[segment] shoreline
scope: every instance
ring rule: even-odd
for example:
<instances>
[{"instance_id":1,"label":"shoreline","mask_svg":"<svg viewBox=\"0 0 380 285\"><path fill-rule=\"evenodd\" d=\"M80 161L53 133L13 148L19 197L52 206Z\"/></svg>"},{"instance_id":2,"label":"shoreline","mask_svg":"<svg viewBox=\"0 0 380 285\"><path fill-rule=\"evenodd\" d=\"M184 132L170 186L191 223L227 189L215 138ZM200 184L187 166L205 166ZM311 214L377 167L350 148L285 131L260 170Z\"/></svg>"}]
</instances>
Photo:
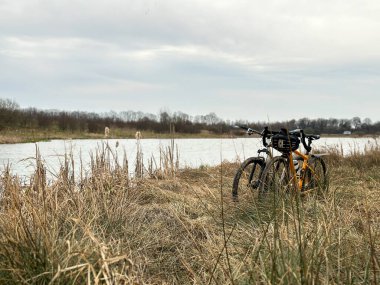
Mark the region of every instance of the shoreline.
<instances>
[{"instance_id":1,"label":"shoreline","mask_svg":"<svg viewBox=\"0 0 380 285\"><path fill-rule=\"evenodd\" d=\"M103 134L87 133L58 133L46 134L24 135L26 134L19 135L14 133L8 134L0 134L0 144L10 144L33 143L46 141L59 140L76 140L99 139L135 139L135 136L130 134L125 135L121 134L112 134L106 138ZM198 134L176 133L172 134L168 133L164 133L160 134L149 132L142 132L142 139L207 139L232 139L241 137L225 134L218 135L216 134Z\"/></svg>"},{"instance_id":2,"label":"shoreline","mask_svg":"<svg viewBox=\"0 0 380 285\"><path fill-rule=\"evenodd\" d=\"M119 129L116 133L111 133L109 137L105 137L104 134L92 133L81 133L59 132L45 132L28 130L26 131L6 131L2 133L0 131L0 144L11 144L32 143L56 140L75 140L98 139L135 139L135 130L120 131ZM142 139L220 139L252 138L258 138L261 136L255 135L250 136L244 135L241 136L233 134L222 134L202 133L198 134L180 133L156 133L148 131L142 133ZM371 138L375 139L379 137L379 134L353 134L349 135L337 134L321 134L321 138Z\"/></svg>"}]
</instances>

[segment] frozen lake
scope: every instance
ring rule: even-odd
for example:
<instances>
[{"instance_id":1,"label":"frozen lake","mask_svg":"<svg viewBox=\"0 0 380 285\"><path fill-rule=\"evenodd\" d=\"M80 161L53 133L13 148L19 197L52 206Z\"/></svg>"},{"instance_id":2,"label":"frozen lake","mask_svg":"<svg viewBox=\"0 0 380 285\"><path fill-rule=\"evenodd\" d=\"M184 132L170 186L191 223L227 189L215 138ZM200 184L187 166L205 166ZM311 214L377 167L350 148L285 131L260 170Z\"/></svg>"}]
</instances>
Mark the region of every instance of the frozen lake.
<instances>
[{"instance_id":1,"label":"frozen lake","mask_svg":"<svg viewBox=\"0 0 380 285\"><path fill-rule=\"evenodd\" d=\"M13 173L23 177L28 177L34 170L34 159L36 152L36 147L38 147L42 158L47 168L52 175L58 171L66 153L72 153L78 168L80 159L84 170L89 167L90 159L90 155L96 151L96 149L101 147L103 143L108 143L113 153L117 154L120 162L126 152L130 171L134 169L136 160L137 142L135 139L110 139L108 140L56 140L45 142L18 144L4 144L0 145L0 171L3 171L4 167L9 164ZM178 147L180 167L198 167L202 165L216 165L224 160L231 161L242 160L247 157L256 155L257 150L262 147L261 138L237 138L235 139L175 139L175 145ZM343 151L344 155L348 155L354 151L361 151L372 146L377 145L379 139L367 138L355 138L343 137L341 138L323 138L313 142L313 147L323 151L324 148L337 148ZM160 149L165 148L170 145L170 139L142 139L140 142L145 165L152 156L158 161Z\"/></svg>"}]
</instances>

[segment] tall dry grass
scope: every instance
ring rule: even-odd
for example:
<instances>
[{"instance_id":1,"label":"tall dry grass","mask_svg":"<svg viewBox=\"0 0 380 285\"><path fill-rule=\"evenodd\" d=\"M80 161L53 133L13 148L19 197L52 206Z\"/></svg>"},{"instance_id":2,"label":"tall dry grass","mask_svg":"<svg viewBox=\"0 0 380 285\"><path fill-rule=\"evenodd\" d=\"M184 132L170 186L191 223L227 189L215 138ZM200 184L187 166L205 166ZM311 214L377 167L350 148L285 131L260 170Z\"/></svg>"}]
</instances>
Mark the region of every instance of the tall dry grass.
<instances>
[{"instance_id":1,"label":"tall dry grass","mask_svg":"<svg viewBox=\"0 0 380 285\"><path fill-rule=\"evenodd\" d=\"M36 171L26 186L8 168L1 174L0 227L0 284L378 284L380 279L379 255L380 247L380 178L379 151L345 158L334 152L328 158L330 190L322 195L287 195L273 203L262 204L250 199L236 203L231 200L231 185L237 164L223 163L217 167L178 170L175 166L174 148L166 156L169 160L158 168L160 175L130 175L126 163L119 165L116 154L105 144L94 153L89 173L80 175L74 173L74 161L69 154L62 164L61 171L54 183L47 183L45 166L36 151ZM148 168L148 173L158 173Z\"/></svg>"}]
</instances>

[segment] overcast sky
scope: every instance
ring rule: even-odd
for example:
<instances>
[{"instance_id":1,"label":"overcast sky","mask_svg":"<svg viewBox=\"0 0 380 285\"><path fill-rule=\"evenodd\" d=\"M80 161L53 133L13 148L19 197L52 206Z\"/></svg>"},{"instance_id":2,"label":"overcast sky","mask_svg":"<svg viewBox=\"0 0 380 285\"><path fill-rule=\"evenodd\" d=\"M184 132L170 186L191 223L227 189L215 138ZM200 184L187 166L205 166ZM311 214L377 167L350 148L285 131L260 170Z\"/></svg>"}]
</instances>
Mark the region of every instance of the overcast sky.
<instances>
[{"instance_id":1,"label":"overcast sky","mask_svg":"<svg viewBox=\"0 0 380 285\"><path fill-rule=\"evenodd\" d=\"M271 1L241 0L104 0L0 0L0 97L13 99L23 107L92 111L98 112L131 110L156 113L162 108L173 111L180 111L193 115L214 112L223 119L241 119L253 121L278 120L306 117L343 118L368 117L375 121L380 119L380 0L283 0Z\"/></svg>"}]
</instances>

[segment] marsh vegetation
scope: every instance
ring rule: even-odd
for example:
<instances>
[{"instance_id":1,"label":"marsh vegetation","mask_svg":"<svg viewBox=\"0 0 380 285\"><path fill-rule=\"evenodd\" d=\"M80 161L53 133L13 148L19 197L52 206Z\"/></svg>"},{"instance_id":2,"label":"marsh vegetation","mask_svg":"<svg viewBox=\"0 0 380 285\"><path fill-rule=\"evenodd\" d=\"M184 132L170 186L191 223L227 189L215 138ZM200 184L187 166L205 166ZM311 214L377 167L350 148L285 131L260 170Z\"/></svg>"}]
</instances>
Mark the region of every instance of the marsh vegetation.
<instances>
[{"instance_id":1,"label":"marsh vegetation","mask_svg":"<svg viewBox=\"0 0 380 285\"><path fill-rule=\"evenodd\" d=\"M270 203L260 204L248 198L237 203L231 200L231 185L238 163L224 163L215 167L204 166L196 169L179 169L173 148L162 149L161 159L148 166L136 168L138 175L130 175L127 162L118 163L113 152L105 144L93 154L90 171L79 178L73 171L75 162L69 153L62 164L59 175L53 183L46 180L46 168L36 150L36 168L28 183L23 183L7 169L1 174L0 227L0 283L5 284L295 284L378 284L380 279L379 255L380 247L380 150L374 149L344 157L337 152L331 152L328 161L330 186L328 192L304 196L288 195L275 205ZM141 154L134 159L141 159Z\"/></svg>"}]
</instances>

